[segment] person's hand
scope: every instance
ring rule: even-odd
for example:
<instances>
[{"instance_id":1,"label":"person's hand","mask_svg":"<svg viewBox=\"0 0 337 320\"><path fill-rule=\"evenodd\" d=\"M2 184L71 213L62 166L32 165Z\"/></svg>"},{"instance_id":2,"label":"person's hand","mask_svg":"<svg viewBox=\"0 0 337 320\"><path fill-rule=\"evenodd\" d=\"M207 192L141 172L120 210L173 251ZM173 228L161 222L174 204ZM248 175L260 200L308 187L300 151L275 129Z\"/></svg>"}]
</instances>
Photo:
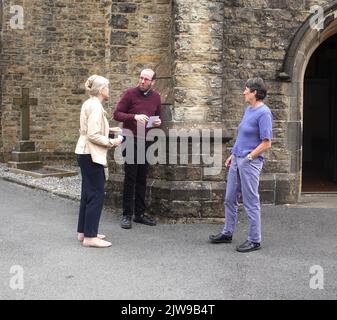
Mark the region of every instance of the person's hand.
<instances>
[{"instance_id":1,"label":"person's hand","mask_svg":"<svg viewBox=\"0 0 337 320\"><path fill-rule=\"evenodd\" d=\"M110 146L113 147L119 146L122 142L122 139L116 138L112 139L110 139L109 142L110 142Z\"/></svg>"},{"instance_id":2,"label":"person's hand","mask_svg":"<svg viewBox=\"0 0 337 320\"><path fill-rule=\"evenodd\" d=\"M109 128L109 131L114 133L117 134L121 134L122 130L120 127L113 127Z\"/></svg>"},{"instance_id":3,"label":"person's hand","mask_svg":"<svg viewBox=\"0 0 337 320\"><path fill-rule=\"evenodd\" d=\"M119 138L117 138L113 140L116 140L116 142L115 146L118 146L122 143L123 139Z\"/></svg>"},{"instance_id":4,"label":"person's hand","mask_svg":"<svg viewBox=\"0 0 337 320\"><path fill-rule=\"evenodd\" d=\"M158 120L153 121L153 126L156 127L160 126L161 124L161 119L156 119Z\"/></svg>"},{"instance_id":5,"label":"person's hand","mask_svg":"<svg viewBox=\"0 0 337 320\"><path fill-rule=\"evenodd\" d=\"M225 167L228 168L230 167L232 159L232 155L228 157L225 162Z\"/></svg>"},{"instance_id":6,"label":"person's hand","mask_svg":"<svg viewBox=\"0 0 337 320\"><path fill-rule=\"evenodd\" d=\"M149 119L149 117L143 114L138 114L134 116L134 119L139 122L145 124Z\"/></svg>"}]
</instances>

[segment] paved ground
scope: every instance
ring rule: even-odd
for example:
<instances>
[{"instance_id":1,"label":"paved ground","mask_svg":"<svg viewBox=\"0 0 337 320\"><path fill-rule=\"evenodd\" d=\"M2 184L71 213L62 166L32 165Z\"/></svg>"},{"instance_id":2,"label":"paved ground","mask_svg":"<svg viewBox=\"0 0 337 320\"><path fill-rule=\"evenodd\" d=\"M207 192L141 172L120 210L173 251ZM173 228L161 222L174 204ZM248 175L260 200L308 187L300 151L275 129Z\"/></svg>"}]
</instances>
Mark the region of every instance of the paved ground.
<instances>
[{"instance_id":1,"label":"paved ground","mask_svg":"<svg viewBox=\"0 0 337 320\"><path fill-rule=\"evenodd\" d=\"M119 228L119 218L110 213L104 211L99 230L107 235L113 246L107 249L85 248L75 239L78 208L78 202L58 197L49 193L11 183L0 179L0 299L337 299L337 206L315 207L310 199L299 206L263 206L263 250L244 254L234 251L235 246L245 240L247 225L245 215L241 213L233 244L211 245L207 240L209 234L220 230L222 225L208 224L175 225L161 224L155 227L136 225L130 231ZM314 281L317 274L310 274L310 268L318 264L324 272L320 282ZM23 289L13 290L11 286L20 284L18 269L12 266L23 267ZM322 283L324 289L312 289L309 284ZM336 198L330 198L332 204Z\"/></svg>"}]
</instances>

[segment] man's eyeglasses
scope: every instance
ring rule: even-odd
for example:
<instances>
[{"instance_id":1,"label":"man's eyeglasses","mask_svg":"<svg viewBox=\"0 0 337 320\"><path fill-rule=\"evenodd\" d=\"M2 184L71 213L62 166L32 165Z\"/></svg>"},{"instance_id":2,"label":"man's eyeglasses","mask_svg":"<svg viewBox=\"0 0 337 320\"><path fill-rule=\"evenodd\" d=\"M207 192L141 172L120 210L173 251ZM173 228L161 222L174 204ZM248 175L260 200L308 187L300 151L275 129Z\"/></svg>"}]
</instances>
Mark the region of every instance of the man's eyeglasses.
<instances>
[{"instance_id":1,"label":"man's eyeglasses","mask_svg":"<svg viewBox=\"0 0 337 320\"><path fill-rule=\"evenodd\" d=\"M153 79L143 78L145 77L140 77L140 80L142 80L151 82L152 80Z\"/></svg>"}]
</instances>

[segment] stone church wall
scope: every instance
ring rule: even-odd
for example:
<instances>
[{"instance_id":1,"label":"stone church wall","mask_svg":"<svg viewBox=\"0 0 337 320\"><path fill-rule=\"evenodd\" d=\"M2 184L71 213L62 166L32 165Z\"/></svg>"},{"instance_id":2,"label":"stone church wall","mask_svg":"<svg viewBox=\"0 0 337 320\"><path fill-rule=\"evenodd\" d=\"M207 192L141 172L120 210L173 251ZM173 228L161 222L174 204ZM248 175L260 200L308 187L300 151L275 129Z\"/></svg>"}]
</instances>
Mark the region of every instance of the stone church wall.
<instances>
[{"instance_id":1,"label":"stone church wall","mask_svg":"<svg viewBox=\"0 0 337 320\"><path fill-rule=\"evenodd\" d=\"M46 157L54 153L54 157L65 157L69 152L72 156L78 134L80 105L86 97L84 93L84 82L90 73L104 73L105 41L105 32L104 7L101 1L92 0L74 1L59 0L55 1L18 1L4 1L4 16L1 64L4 65L2 76L2 115L1 119L3 143L2 150L7 161L19 137L20 131L20 108L13 105L13 97L20 97L22 87L30 89L30 96L38 99L38 106L31 106L31 139L36 142L36 148ZM14 4L22 6L24 15L23 29L12 29L10 22L14 15L10 9Z\"/></svg>"},{"instance_id":2,"label":"stone church wall","mask_svg":"<svg viewBox=\"0 0 337 320\"><path fill-rule=\"evenodd\" d=\"M226 157L235 139L236 131L244 109L242 94L245 82L251 76L260 75L266 80L269 92L266 102L271 107L274 117L274 139L272 149L267 153L261 186L262 201L273 203L296 201L299 180L296 176L300 170L301 162L294 163L294 153L299 151L288 144L294 131L290 118L290 106L292 94L287 85L278 76L282 68L289 46L297 31L310 15L310 7L314 5L326 5L335 1L317 0L135 0L124 1L104 0L83 0L31 1L17 0L14 4L24 7L24 29L13 29L10 25L10 7L15 2L3 1L2 48L0 59L2 100L0 114L0 151L7 161L19 136L20 128L20 108L13 105L13 97L20 96L22 87L30 88L30 96L38 99L38 106L31 106L31 139L36 141L37 147L46 157L72 158L78 134L80 105L86 98L82 84L91 73L103 74L111 80L111 98L106 108L111 113L122 92L128 87L136 85L139 72L144 67L156 68L159 77L158 82L164 106L164 130L171 128L222 128L233 139L223 147ZM199 191L204 203L196 200L190 206L194 212L196 203L202 208L210 204L210 215L220 210L225 171L212 178L203 177L201 167L158 166L151 171L151 178L164 179L157 192L161 195L166 182L172 180L170 186L176 186L178 180L203 182L204 190L190 190L197 200ZM121 168L110 161L113 174L122 174ZM168 197L171 201L175 196L173 190L166 190ZM189 210L176 203L178 211ZM120 189L115 189L116 194L120 194Z\"/></svg>"},{"instance_id":3,"label":"stone church wall","mask_svg":"<svg viewBox=\"0 0 337 320\"><path fill-rule=\"evenodd\" d=\"M171 51L171 0L138 0L136 1L105 1L107 17L106 26L107 41L106 54L106 73L111 81L111 97L110 106L114 107L121 94L126 88L137 85L139 73L144 67L156 68L170 59ZM159 76L163 76L163 72L159 72Z\"/></svg>"}]
</instances>

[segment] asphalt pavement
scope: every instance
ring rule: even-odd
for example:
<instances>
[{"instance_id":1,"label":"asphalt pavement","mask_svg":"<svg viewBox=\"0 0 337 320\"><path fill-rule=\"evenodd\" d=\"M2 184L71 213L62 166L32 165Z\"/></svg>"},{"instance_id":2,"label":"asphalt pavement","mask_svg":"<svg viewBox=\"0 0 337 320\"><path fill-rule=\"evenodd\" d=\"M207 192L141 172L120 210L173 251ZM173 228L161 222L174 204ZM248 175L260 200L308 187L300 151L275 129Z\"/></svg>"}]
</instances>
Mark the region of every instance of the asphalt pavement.
<instances>
[{"instance_id":1,"label":"asphalt pavement","mask_svg":"<svg viewBox=\"0 0 337 320\"><path fill-rule=\"evenodd\" d=\"M335 205L328 206L324 200L318 207L309 202L294 206L263 206L262 213L263 242L261 250L248 253L237 253L235 247L247 238L247 220L244 212L240 212L238 225L231 244L212 244L208 242L208 236L221 230L222 224L159 224L154 227L134 224L131 230L120 229L119 217L107 211L103 212L100 224L100 232L106 234L108 240L112 242L112 247L103 249L83 247L76 238L76 230L79 202L62 198L41 190L33 189L0 179L0 299L116 299L120 300L157 299L190 300L199 299L213 300L242 299L337 299L337 210Z\"/></svg>"}]
</instances>

